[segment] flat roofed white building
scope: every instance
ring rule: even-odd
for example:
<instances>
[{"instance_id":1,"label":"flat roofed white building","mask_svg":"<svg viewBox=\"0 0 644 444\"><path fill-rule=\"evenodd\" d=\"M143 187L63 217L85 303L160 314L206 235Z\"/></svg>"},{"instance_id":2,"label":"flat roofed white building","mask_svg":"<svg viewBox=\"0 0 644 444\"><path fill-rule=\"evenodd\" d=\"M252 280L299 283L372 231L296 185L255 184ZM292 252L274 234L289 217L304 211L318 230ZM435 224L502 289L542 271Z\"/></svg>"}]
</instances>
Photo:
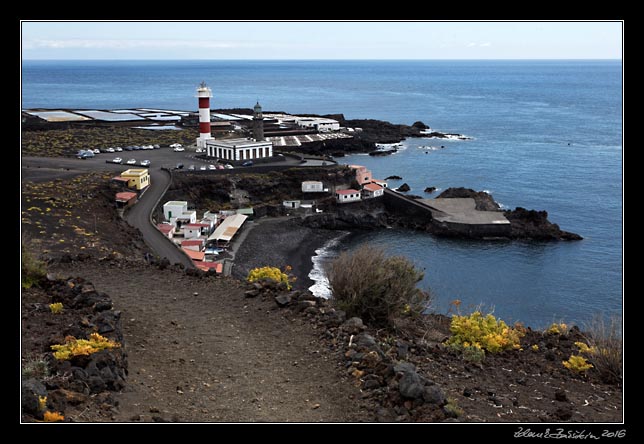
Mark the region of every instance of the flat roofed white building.
<instances>
[{"instance_id":1,"label":"flat roofed white building","mask_svg":"<svg viewBox=\"0 0 644 444\"><path fill-rule=\"evenodd\" d=\"M239 161L273 157L273 144L269 141L255 141L254 139L240 138L236 139L229 139L221 140L215 139L206 141L206 153L208 157L212 157L224 160Z\"/></svg>"},{"instance_id":2,"label":"flat roofed white building","mask_svg":"<svg viewBox=\"0 0 644 444\"><path fill-rule=\"evenodd\" d=\"M302 187L302 192L324 192L323 182L319 181L303 181L302 184L301 189Z\"/></svg>"},{"instance_id":3,"label":"flat roofed white building","mask_svg":"<svg viewBox=\"0 0 644 444\"><path fill-rule=\"evenodd\" d=\"M357 190L353 189L348 189L344 190L336 190L336 198L338 203L346 203L360 201L361 199L361 192Z\"/></svg>"},{"instance_id":4,"label":"flat roofed white building","mask_svg":"<svg viewBox=\"0 0 644 444\"><path fill-rule=\"evenodd\" d=\"M180 216L187 211L188 201L167 201L163 206L164 215L165 219L169 221Z\"/></svg>"}]
</instances>

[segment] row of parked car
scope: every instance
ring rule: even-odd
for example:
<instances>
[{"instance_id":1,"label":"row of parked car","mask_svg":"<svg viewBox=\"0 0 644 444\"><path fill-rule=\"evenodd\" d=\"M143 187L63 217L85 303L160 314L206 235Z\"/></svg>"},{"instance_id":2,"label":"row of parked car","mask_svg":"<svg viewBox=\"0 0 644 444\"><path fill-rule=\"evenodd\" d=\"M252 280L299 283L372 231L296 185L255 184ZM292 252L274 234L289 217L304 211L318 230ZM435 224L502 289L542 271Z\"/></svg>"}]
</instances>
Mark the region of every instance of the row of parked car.
<instances>
[{"instance_id":1,"label":"row of parked car","mask_svg":"<svg viewBox=\"0 0 644 444\"><path fill-rule=\"evenodd\" d=\"M197 170L198 169L202 171L209 170L233 169L235 168L232 165L228 164L219 164L215 165L211 164L209 165L202 165L198 168L194 165L190 165L187 169L191 171ZM183 163L178 163L175 167L175 169L183 169L184 167Z\"/></svg>"},{"instance_id":2,"label":"row of parked car","mask_svg":"<svg viewBox=\"0 0 644 444\"><path fill-rule=\"evenodd\" d=\"M149 167L152 163L148 160L142 160L139 165L145 167ZM123 163L123 159L119 157L117 157L112 160L112 163L118 164L122 164ZM130 159L125 162L125 164L130 165L136 165L136 159Z\"/></svg>"}]
</instances>

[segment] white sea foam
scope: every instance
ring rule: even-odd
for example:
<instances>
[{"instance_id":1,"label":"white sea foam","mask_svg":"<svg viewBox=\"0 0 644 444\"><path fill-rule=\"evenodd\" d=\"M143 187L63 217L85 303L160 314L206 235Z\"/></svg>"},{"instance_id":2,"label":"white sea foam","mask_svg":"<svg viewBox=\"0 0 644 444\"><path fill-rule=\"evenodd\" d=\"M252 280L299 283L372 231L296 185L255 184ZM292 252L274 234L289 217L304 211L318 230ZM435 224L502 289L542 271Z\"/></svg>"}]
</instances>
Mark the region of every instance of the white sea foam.
<instances>
[{"instance_id":1,"label":"white sea foam","mask_svg":"<svg viewBox=\"0 0 644 444\"><path fill-rule=\"evenodd\" d=\"M344 232L343 234L329 241L322 247L315 250L315 256L312 257L313 267L308 276L315 283L308 288L314 296L327 299L332 296L329 283L325 270L326 265L336 256L336 251L333 249L339 244L341 240L349 234L349 232Z\"/></svg>"}]
</instances>

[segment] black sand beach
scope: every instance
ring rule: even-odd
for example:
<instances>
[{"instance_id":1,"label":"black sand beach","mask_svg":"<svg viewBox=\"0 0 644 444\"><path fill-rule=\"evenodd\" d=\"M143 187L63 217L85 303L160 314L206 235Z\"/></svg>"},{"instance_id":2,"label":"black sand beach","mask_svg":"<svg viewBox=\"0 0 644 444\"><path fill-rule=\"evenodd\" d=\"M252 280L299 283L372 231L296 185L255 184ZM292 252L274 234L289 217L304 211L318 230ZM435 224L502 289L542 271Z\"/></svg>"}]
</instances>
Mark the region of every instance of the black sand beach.
<instances>
[{"instance_id":1,"label":"black sand beach","mask_svg":"<svg viewBox=\"0 0 644 444\"><path fill-rule=\"evenodd\" d=\"M276 219L265 219L257 222L238 249L232 271L233 276L244 280L252 268L267 266L275 266L281 268L289 264L292 268L292 273L297 279L293 286L297 289L307 289L314 283L308 276L313 265L311 257L315 255L315 250L320 248L330 240L339 236L343 232L323 229L314 229L302 226L297 218L286 219L280 218Z\"/></svg>"}]
</instances>

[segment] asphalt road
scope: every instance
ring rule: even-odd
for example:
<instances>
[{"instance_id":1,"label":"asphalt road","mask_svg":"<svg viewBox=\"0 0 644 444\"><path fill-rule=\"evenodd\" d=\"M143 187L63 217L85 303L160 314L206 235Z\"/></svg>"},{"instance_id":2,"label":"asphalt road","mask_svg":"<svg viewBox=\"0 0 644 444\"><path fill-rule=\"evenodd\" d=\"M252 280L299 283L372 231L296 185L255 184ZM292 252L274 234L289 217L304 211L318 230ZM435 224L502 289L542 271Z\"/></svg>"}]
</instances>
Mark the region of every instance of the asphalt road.
<instances>
[{"instance_id":1,"label":"asphalt road","mask_svg":"<svg viewBox=\"0 0 644 444\"><path fill-rule=\"evenodd\" d=\"M151 185L138 202L128 212L126 216L127 222L140 230L146 243L158 256L167 258L172 264L179 263L183 264L186 268L194 268L192 261L184 254L166 237L151 224L149 217L159 199L164 195L166 190L170 183L170 175L167 171L163 171L159 168L150 169Z\"/></svg>"}]
</instances>

